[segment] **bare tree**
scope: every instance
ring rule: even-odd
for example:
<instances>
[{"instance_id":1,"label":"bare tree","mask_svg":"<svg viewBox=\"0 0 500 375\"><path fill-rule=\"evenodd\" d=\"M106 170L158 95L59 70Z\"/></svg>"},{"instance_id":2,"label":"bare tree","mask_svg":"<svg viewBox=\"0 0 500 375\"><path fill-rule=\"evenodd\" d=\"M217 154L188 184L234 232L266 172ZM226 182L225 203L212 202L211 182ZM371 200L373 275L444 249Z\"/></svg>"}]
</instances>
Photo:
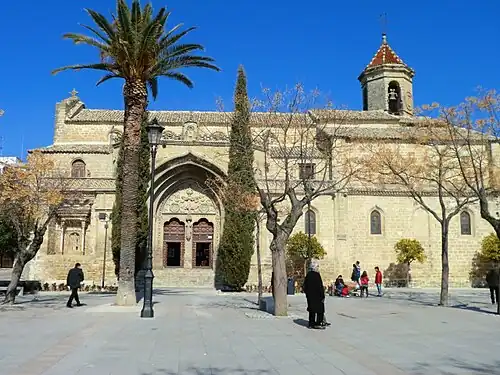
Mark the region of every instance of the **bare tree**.
<instances>
[{"instance_id":1,"label":"bare tree","mask_svg":"<svg viewBox=\"0 0 500 375\"><path fill-rule=\"evenodd\" d=\"M449 276L448 247L449 227L451 219L461 212L465 206L476 201L469 188L462 178L460 167L455 156L455 150L450 141L446 127L439 121L422 118L412 125L398 129L401 142L381 143L366 142L362 147L365 151L364 159L365 171L359 175L364 182L370 184L381 184L387 189L393 189L409 196L434 218L441 226L441 255L442 267L440 305L448 305L448 280Z\"/></svg>"},{"instance_id":2,"label":"bare tree","mask_svg":"<svg viewBox=\"0 0 500 375\"><path fill-rule=\"evenodd\" d=\"M263 291L263 286L262 263L262 256L260 242L261 238L260 225L264 221L265 217L265 213L261 211L255 216L256 223L255 246L257 265L257 274L258 280L257 293L258 291L257 303L259 307L262 299Z\"/></svg>"},{"instance_id":3,"label":"bare tree","mask_svg":"<svg viewBox=\"0 0 500 375\"><path fill-rule=\"evenodd\" d=\"M257 196L244 197L236 186L226 186L223 180L219 182L219 190L223 190L227 194L237 194L242 197L241 209L249 209L263 212L267 229L272 237L270 248L272 256L273 279L275 302L275 315L287 315L287 303L286 244L305 208L316 198L323 195L334 195L338 192L344 190L360 167L355 161L349 144L345 142L343 134L344 126L353 112L335 109L317 90L306 92L300 83L284 91L263 89L262 99L254 100L252 104L251 122L252 132L252 146L255 151L255 181L258 188ZM229 119L231 113L225 112ZM222 110L223 105L218 103Z\"/></svg>"},{"instance_id":4,"label":"bare tree","mask_svg":"<svg viewBox=\"0 0 500 375\"><path fill-rule=\"evenodd\" d=\"M7 166L0 177L0 207L4 216L14 227L17 238L17 247L14 251L14 263L10 283L3 303L14 303L17 287L25 265L35 257L41 246L50 221L56 216L58 210L64 202L71 187L71 179L64 178L59 172L53 161L37 151L29 155L27 164Z\"/></svg>"},{"instance_id":5,"label":"bare tree","mask_svg":"<svg viewBox=\"0 0 500 375\"><path fill-rule=\"evenodd\" d=\"M492 200L498 200L500 196L499 146L500 142L500 95L496 91L479 89L479 96L467 98L463 103L453 107L446 107L435 104L424 108L429 112L437 112L441 121L445 124L460 171L466 185L479 201L481 217L487 221L493 228L498 238L500 238L500 219L498 207L491 208Z\"/></svg>"},{"instance_id":6,"label":"bare tree","mask_svg":"<svg viewBox=\"0 0 500 375\"><path fill-rule=\"evenodd\" d=\"M349 111L334 110L330 102L325 102L318 91L306 92L300 84L283 91L264 90L264 100L255 103L252 119L262 130L255 141L257 169L256 177L260 201L266 216L266 227L273 237L270 246L274 278L273 282L275 294L275 315L287 315L287 306L286 243L306 207L316 198L323 195L333 195L345 188L357 170L357 165L352 162L351 149L340 136L340 130L348 117ZM324 108L319 110L311 111L315 108Z\"/></svg>"}]
</instances>

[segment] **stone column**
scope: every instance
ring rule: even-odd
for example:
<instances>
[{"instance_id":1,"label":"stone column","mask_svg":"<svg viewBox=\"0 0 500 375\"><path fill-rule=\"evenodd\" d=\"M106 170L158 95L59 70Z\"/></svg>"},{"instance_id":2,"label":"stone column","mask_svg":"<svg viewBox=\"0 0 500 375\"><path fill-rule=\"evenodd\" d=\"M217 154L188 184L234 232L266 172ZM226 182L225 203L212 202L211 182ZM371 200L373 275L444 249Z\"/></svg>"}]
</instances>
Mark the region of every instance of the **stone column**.
<instances>
[{"instance_id":1,"label":"stone column","mask_svg":"<svg viewBox=\"0 0 500 375\"><path fill-rule=\"evenodd\" d=\"M60 254L64 254L64 250L65 228L66 230L65 221L63 220L61 220L60 231L61 235L60 240Z\"/></svg>"},{"instance_id":2,"label":"stone column","mask_svg":"<svg viewBox=\"0 0 500 375\"><path fill-rule=\"evenodd\" d=\"M193 249L192 226L192 220L189 216L186 220L184 248L184 265L183 263L184 268L192 269L192 262L193 261L192 257Z\"/></svg>"},{"instance_id":3,"label":"stone column","mask_svg":"<svg viewBox=\"0 0 500 375\"><path fill-rule=\"evenodd\" d=\"M85 220L82 220L81 223L81 246L82 254L85 255L85 236L86 230L85 226L86 224Z\"/></svg>"}]
</instances>

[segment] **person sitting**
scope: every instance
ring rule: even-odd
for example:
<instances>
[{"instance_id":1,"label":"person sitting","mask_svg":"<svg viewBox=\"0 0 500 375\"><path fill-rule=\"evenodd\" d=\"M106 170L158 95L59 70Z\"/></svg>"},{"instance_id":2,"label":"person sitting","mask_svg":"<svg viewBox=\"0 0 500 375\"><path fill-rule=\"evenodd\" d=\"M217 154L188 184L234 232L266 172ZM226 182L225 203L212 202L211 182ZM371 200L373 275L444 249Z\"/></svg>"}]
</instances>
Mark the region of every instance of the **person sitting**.
<instances>
[{"instance_id":1,"label":"person sitting","mask_svg":"<svg viewBox=\"0 0 500 375\"><path fill-rule=\"evenodd\" d=\"M348 286L344 281L342 275L339 275L336 280L335 283L335 295L341 297L348 297L350 291Z\"/></svg>"},{"instance_id":2,"label":"person sitting","mask_svg":"<svg viewBox=\"0 0 500 375\"><path fill-rule=\"evenodd\" d=\"M339 275L335 281L334 287L335 285L335 290L334 294L337 296L341 296L342 295L342 291L343 289L345 284L343 280L342 275Z\"/></svg>"}]
</instances>

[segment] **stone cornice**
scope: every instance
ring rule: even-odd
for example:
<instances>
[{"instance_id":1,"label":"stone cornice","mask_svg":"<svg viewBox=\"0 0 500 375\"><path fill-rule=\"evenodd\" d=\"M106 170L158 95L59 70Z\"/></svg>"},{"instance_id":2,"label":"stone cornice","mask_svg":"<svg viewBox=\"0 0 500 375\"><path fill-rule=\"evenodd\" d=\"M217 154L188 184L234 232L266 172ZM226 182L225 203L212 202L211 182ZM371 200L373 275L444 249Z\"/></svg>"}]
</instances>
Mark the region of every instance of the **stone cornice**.
<instances>
[{"instance_id":1,"label":"stone cornice","mask_svg":"<svg viewBox=\"0 0 500 375\"><path fill-rule=\"evenodd\" d=\"M74 191L79 192L83 191L88 192L107 192L111 193L115 192L116 186L116 182L115 178L67 178L67 183L65 183L68 187L67 191Z\"/></svg>"},{"instance_id":2,"label":"stone cornice","mask_svg":"<svg viewBox=\"0 0 500 375\"><path fill-rule=\"evenodd\" d=\"M110 145L88 144L57 144L45 147L31 150L29 150L29 154L35 151L39 151L43 153L50 154L109 154L112 152L112 148Z\"/></svg>"}]
</instances>

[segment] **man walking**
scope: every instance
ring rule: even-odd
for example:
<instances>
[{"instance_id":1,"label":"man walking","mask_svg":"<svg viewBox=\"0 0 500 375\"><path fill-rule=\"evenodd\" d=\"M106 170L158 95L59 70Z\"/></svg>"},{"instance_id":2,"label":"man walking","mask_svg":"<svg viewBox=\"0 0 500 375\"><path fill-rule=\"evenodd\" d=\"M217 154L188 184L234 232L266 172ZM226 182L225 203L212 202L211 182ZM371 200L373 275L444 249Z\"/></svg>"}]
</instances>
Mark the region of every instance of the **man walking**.
<instances>
[{"instance_id":1,"label":"man walking","mask_svg":"<svg viewBox=\"0 0 500 375\"><path fill-rule=\"evenodd\" d=\"M78 294L78 290L81 286L81 284L84 280L84 274L80 263L76 263L74 268L70 269L68 273L67 280L67 284L71 290L71 294L67 303L67 308L72 308L73 299L75 300L78 306L83 306L80 302Z\"/></svg>"},{"instance_id":2,"label":"man walking","mask_svg":"<svg viewBox=\"0 0 500 375\"><path fill-rule=\"evenodd\" d=\"M498 301L499 293L499 276L498 269L493 265L491 269L487 272L486 279L487 283L490 290L490 295L492 303L493 304Z\"/></svg>"}]
</instances>

